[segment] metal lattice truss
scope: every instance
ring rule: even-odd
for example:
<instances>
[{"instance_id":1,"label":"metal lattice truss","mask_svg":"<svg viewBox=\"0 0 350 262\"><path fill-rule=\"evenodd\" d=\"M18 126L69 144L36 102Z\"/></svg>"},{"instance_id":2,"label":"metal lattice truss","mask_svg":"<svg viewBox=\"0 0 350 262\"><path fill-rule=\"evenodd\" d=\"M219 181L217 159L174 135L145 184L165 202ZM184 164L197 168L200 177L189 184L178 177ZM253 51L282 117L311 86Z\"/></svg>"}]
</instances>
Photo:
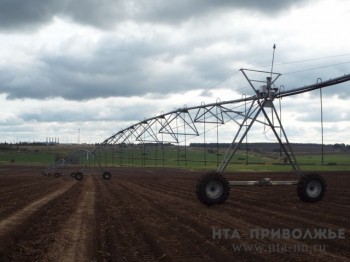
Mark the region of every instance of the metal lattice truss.
<instances>
[{"instance_id":1,"label":"metal lattice truss","mask_svg":"<svg viewBox=\"0 0 350 262\"><path fill-rule=\"evenodd\" d=\"M188 137L195 137L206 133L212 124L219 125L223 125L229 122L236 123L238 128L230 148L227 153L218 171L222 172L226 167L254 123L257 122L270 127L276 137L293 168L297 173L299 170L296 161L279 117L273 102L275 99L307 92L325 87L342 83L350 80L350 75L346 75L326 81L303 87L282 91L275 87L275 81L279 78L281 74L269 72L243 69L241 71L255 93L251 96L229 101L219 101L209 104L202 104L198 106L181 108L146 119L121 130L104 141L95 151L104 146L113 146L134 143L180 143ZM282 134L285 140L283 144L282 140ZM275 129L278 128L280 132Z\"/></svg>"},{"instance_id":2,"label":"metal lattice truss","mask_svg":"<svg viewBox=\"0 0 350 262\"><path fill-rule=\"evenodd\" d=\"M240 99L236 101L221 102L193 107L188 107L180 108L170 112L146 119L136 124L130 126L120 131L103 142L104 145L108 144L113 145L119 144L140 142L141 143L149 142L160 143L177 143L181 142L181 137L186 136L200 136L203 131L203 124L217 124L222 125L230 121L234 121L239 125L241 120L245 115L244 109L247 102L252 99Z\"/></svg>"}]
</instances>

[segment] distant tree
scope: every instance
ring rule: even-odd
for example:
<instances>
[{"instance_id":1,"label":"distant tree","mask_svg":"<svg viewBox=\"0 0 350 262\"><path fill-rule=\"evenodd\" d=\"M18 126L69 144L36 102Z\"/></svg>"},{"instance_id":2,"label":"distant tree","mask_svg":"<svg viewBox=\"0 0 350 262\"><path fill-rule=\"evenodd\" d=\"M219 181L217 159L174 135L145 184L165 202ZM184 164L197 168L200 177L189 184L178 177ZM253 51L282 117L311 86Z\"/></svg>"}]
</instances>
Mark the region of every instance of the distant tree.
<instances>
[{"instance_id":1,"label":"distant tree","mask_svg":"<svg viewBox=\"0 0 350 262\"><path fill-rule=\"evenodd\" d=\"M334 147L332 148L337 149L344 152L345 151L349 151L350 149L350 145L346 145L343 143L337 143L332 146Z\"/></svg>"}]
</instances>

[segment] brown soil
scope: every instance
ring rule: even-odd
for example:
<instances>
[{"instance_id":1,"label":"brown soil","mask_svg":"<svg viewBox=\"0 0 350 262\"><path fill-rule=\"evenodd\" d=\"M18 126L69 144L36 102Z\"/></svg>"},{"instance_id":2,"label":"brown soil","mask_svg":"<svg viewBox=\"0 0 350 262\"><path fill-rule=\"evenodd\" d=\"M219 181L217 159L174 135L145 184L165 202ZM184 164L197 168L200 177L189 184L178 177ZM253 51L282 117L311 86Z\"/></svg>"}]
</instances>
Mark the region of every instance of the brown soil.
<instances>
[{"instance_id":1,"label":"brown soil","mask_svg":"<svg viewBox=\"0 0 350 262\"><path fill-rule=\"evenodd\" d=\"M100 171L95 175L85 175L83 181L77 181L68 176L56 178L41 175L37 168L31 167L11 168L0 168L0 261L349 261L350 253L350 211L349 207L350 191L350 174L340 172L323 174L328 184L327 194L321 202L313 204L301 202L297 196L295 186L260 187L239 187L231 188L230 197L224 204L207 208L196 199L195 184L202 173L180 169L155 169L119 168L111 169L112 177L110 181L103 180ZM249 234L252 229L292 229L308 230L321 229L332 230L345 229L345 239L290 239L252 238ZM269 177L280 180L295 178L289 174L224 174L230 180L250 180L262 177ZM222 237L213 238L213 227L217 231L227 228L239 232L240 238ZM306 253L305 248L314 251Z\"/></svg>"}]
</instances>

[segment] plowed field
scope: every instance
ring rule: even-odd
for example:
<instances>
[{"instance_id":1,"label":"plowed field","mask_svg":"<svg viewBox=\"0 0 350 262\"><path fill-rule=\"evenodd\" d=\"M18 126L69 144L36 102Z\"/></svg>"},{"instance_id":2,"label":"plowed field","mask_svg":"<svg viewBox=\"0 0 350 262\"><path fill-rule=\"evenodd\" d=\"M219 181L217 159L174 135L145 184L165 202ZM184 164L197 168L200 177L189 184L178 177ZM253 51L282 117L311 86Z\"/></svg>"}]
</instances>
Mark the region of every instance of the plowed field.
<instances>
[{"instance_id":1,"label":"plowed field","mask_svg":"<svg viewBox=\"0 0 350 262\"><path fill-rule=\"evenodd\" d=\"M110 170L113 178L104 181L100 175L85 175L83 181L77 181L68 175L57 178L41 175L38 167L0 167L0 261L350 261L350 174L340 172L323 174L328 184L328 190L325 197L321 202L312 204L301 202L296 193L296 186L252 187L237 187L231 188L229 199L223 204L210 207L203 206L197 199L195 192L196 181L203 173L181 169L157 169L117 168ZM281 180L296 178L291 174L265 174L224 174L229 180L250 180L265 177ZM288 233L294 234L288 237Z\"/></svg>"}]
</instances>

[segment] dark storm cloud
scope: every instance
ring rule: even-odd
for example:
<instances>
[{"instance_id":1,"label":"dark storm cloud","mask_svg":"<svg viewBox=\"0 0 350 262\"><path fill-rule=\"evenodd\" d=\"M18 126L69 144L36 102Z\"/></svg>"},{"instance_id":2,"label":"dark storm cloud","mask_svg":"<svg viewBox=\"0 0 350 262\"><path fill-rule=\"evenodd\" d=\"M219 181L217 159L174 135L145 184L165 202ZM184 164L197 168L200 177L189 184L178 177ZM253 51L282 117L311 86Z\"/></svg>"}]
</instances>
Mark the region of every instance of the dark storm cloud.
<instances>
[{"instance_id":1,"label":"dark storm cloud","mask_svg":"<svg viewBox=\"0 0 350 262\"><path fill-rule=\"evenodd\" d=\"M264 13L268 13L277 12L296 4L308 1L306 0L288 0L284 1L274 0L263 1L257 0L241 0L237 1L225 0L216 1L206 0L179 0L170 2L161 0L155 0L151 1L147 0L131 1L109 0L27 0L0 0L0 30L20 30L37 27L48 22L55 16L60 16L67 17L82 24L87 24L104 28L113 27L118 21L129 20L147 21L161 23L177 23L188 19L195 16L214 14L218 11L230 9L242 9L255 10Z\"/></svg>"}]
</instances>

